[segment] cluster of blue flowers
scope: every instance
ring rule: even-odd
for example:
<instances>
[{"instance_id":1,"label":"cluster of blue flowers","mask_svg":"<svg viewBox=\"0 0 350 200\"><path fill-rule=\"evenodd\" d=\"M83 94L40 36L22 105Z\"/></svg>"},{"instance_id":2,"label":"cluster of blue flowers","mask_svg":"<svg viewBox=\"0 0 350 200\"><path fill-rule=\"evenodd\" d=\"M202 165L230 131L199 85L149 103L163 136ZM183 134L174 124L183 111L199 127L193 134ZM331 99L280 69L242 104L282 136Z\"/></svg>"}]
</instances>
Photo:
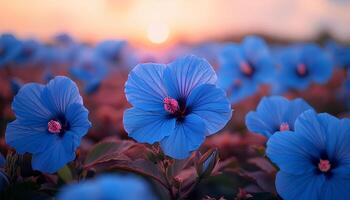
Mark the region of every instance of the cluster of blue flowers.
<instances>
[{"instance_id":1,"label":"cluster of blue flowers","mask_svg":"<svg viewBox=\"0 0 350 200\"><path fill-rule=\"evenodd\" d=\"M132 107L124 111L123 122L127 135L140 143L159 144L165 155L175 159L186 159L203 144L206 138L222 130L232 117L231 103L235 104L256 93L261 85L266 84L271 85L271 93L280 94L289 90L304 90L313 83L324 84L331 78L335 66L341 66L348 69L348 78L343 87L342 98L350 104L350 88L349 49L331 43L322 48L314 44L296 44L285 47L269 47L262 38L252 36L244 39L240 44L232 43L224 45L220 50L218 76L209 62L196 56L188 56L180 57L168 64L144 63L136 65L130 72L125 85L125 97ZM284 199L345 199L350 196L350 119L340 119L325 113L319 114L306 102L300 98L290 100L281 96L272 96L262 98L256 110L248 113L245 120L248 131L263 135L268 139L266 151L267 157L280 168L276 178L276 188L279 195ZM85 107L77 85L70 78L63 76L50 77L47 84L28 83L24 85L16 79L11 79L11 87L17 93L13 100L12 106L16 119L7 125L5 136L6 143L19 154L30 153L32 157L32 168L45 173L54 173L76 158L75 154L82 138L92 126L88 118L88 111ZM66 66L71 75L84 83L85 92L90 93L96 90L115 65L123 60L122 50L127 44L123 41L107 40L93 47L76 43L66 35L58 35L53 45L45 45L33 40L18 41L13 35L5 34L0 37L0 68L39 62L48 66ZM57 199L155 199L147 184L138 178L112 175L108 175L64 188ZM127 59L127 63L133 63L133 59Z\"/></svg>"},{"instance_id":2,"label":"cluster of blue flowers","mask_svg":"<svg viewBox=\"0 0 350 200\"><path fill-rule=\"evenodd\" d=\"M312 43L303 43L286 46L275 46L266 44L260 37L250 36L244 39L241 44L232 43L224 45L219 55L219 86L226 90L232 103L237 103L257 92L259 87L263 84L269 85L271 89L270 94L282 94L289 90L304 90L309 87L311 83L324 84L332 77L334 66L349 68L350 64L350 47L342 47L333 42L332 45L328 45L324 48Z\"/></svg>"},{"instance_id":3,"label":"cluster of blue flowers","mask_svg":"<svg viewBox=\"0 0 350 200\"><path fill-rule=\"evenodd\" d=\"M276 181L276 189L283 199L347 199L350 195L350 118L340 119L326 113L317 114L303 99L288 100L282 97L274 96L261 99L256 111L248 113L246 117L246 124L248 129L253 132L261 134L268 138L266 153L269 159L278 166L280 170L277 174Z\"/></svg>"},{"instance_id":4,"label":"cluster of blue flowers","mask_svg":"<svg viewBox=\"0 0 350 200\"><path fill-rule=\"evenodd\" d=\"M54 71L61 68L68 69L72 77L84 83L85 87L84 89L86 93L94 93L102 81L107 75L111 71L128 66L134 66L137 61L135 56L132 51L128 51L128 44L122 40L107 40L100 43L95 46L76 42L68 34L60 34L54 37L50 42L45 44L33 39L20 40L11 34L2 34L0 37L0 69L5 67L30 66L37 66L44 67L46 72L43 78L46 80L50 80L53 76Z\"/></svg>"}]
</instances>

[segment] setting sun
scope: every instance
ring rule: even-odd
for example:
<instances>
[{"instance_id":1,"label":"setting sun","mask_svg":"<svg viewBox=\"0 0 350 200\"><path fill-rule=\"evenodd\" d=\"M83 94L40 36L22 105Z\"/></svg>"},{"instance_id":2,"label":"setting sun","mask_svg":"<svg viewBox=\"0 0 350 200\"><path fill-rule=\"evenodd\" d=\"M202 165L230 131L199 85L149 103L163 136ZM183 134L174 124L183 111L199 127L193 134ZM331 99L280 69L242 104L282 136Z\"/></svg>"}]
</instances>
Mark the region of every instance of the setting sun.
<instances>
[{"instance_id":1,"label":"setting sun","mask_svg":"<svg viewBox=\"0 0 350 200\"><path fill-rule=\"evenodd\" d=\"M166 24L160 23L153 23L155 24L150 24L147 29L147 36L148 38L152 43L159 44L163 43L168 39L169 35L169 28Z\"/></svg>"}]
</instances>

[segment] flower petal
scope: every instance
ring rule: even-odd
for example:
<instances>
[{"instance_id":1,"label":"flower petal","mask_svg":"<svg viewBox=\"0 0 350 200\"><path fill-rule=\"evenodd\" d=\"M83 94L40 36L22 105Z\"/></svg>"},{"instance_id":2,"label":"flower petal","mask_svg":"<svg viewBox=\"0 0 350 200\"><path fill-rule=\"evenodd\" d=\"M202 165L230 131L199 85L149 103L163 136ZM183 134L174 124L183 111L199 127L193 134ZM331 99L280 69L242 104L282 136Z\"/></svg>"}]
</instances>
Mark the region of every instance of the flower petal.
<instances>
[{"instance_id":1,"label":"flower petal","mask_svg":"<svg viewBox=\"0 0 350 200\"><path fill-rule=\"evenodd\" d=\"M70 130L76 134L80 137L83 137L91 127L91 123L88 119L88 117L89 111L81 104L75 103L73 104L72 104L67 108L66 117L70 125Z\"/></svg>"},{"instance_id":2,"label":"flower petal","mask_svg":"<svg viewBox=\"0 0 350 200\"><path fill-rule=\"evenodd\" d=\"M248 61L254 64L255 69L254 76L254 80L258 82L267 82L272 80L275 74L274 75L275 71L273 60L268 47L264 40L256 36L247 36L243 41L241 46L243 53L246 57L246 60L250 60Z\"/></svg>"},{"instance_id":3,"label":"flower petal","mask_svg":"<svg viewBox=\"0 0 350 200\"><path fill-rule=\"evenodd\" d=\"M230 119L232 115L231 105L225 95L225 92L221 89L218 88L214 85L207 84L203 84L192 91L189 96L186 103L186 107L190 110L190 112L197 115L202 118L206 125L207 130L209 135L215 133L223 128Z\"/></svg>"},{"instance_id":4,"label":"flower petal","mask_svg":"<svg viewBox=\"0 0 350 200\"><path fill-rule=\"evenodd\" d=\"M307 102L300 98L296 98L298 99L291 100L289 103L288 108L285 112L283 116L283 120L284 118L288 124L289 125L291 130L294 130L294 124L297 118L305 111L311 109L313 109Z\"/></svg>"},{"instance_id":5,"label":"flower petal","mask_svg":"<svg viewBox=\"0 0 350 200\"><path fill-rule=\"evenodd\" d=\"M68 131L61 137L55 137L55 141L53 142L51 146L41 153L33 154L32 159L32 168L40 171L46 173L55 173L66 164L71 161L75 159L75 151L79 142L80 138L73 133Z\"/></svg>"},{"instance_id":6,"label":"flower petal","mask_svg":"<svg viewBox=\"0 0 350 200\"><path fill-rule=\"evenodd\" d=\"M263 39L259 37L255 36L247 36L249 37L245 37L241 44L242 50L249 60L255 63L256 62L268 56L270 56L269 50L267 45Z\"/></svg>"},{"instance_id":7,"label":"flower petal","mask_svg":"<svg viewBox=\"0 0 350 200\"><path fill-rule=\"evenodd\" d=\"M285 172L295 174L302 174L308 172L312 173L315 168L312 162L314 157L318 155L318 151L312 144L311 146L309 141L304 139L294 132L288 131L281 132L277 132L271 136L267 143L266 153L270 160L276 164L277 164L280 169Z\"/></svg>"},{"instance_id":8,"label":"flower petal","mask_svg":"<svg viewBox=\"0 0 350 200\"><path fill-rule=\"evenodd\" d=\"M324 84L332 76L333 68L333 64L330 57L319 46L314 44L307 44L302 47L303 53L303 58L306 63L309 67L310 73L311 78L316 82L320 84Z\"/></svg>"},{"instance_id":9,"label":"flower petal","mask_svg":"<svg viewBox=\"0 0 350 200\"><path fill-rule=\"evenodd\" d=\"M348 200L350 196L350 175L349 173L345 175L344 174L340 175L333 175L331 179L326 179L326 181L322 188L322 192L321 197L322 200L336 199L337 200Z\"/></svg>"},{"instance_id":10,"label":"flower petal","mask_svg":"<svg viewBox=\"0 0 350 200\"><path fill-rule=\"evenodd\" d=\"M36 127L30 126L23 124L19 120L15 120L7 125L5 136L6 145L7 144L16 149L17 152L22 154L26 152L33 153L37 153L45 151L49 146L51 146L54 141L56 136L51 134L47 131L47 127Z\"/></svg>"},{"instance_id":11,"label":"flower petal","mask_svg":"<svg viewBox=\"0 0 350 200\"><path fill-rule=\"evenodd\" d=\"M276 180L276 188L278 193L282 198L287 200L291 199L298 199L317 200L321 198L320 194L322 185L324 182L324 176L318 176L312 173L309 173L297 175L289 174L281 171L277 173Z\"/></svg>"},{"instance_id":12,"label":"flower petal","mask_svg":"<svg viewBox=\"0 0 350 200\"><path fill-rule=\"evenodd\" d=\"M164 83L168 93L172 98L179 99L186 99L190 93L192 89L202 84L216 84L217 78L215 72L211 66L206 60L199 58L195 56L187 56L178 59L168 65L164 72Z\"/></svg>"},{"instance_id":13,"label":"flower petal","mask_svg":"<svg viewBox=\"0 0 350 200\"><path fill-rule=\"evenodd\" d=\"M16 119L21 121L21 124L29 126L42 127L46 127L49 120L53 114L44 104L41 96L44 86L40 84L30 83L24 85L19 91L17 95L15 96L12 104L12 108L16 116Z\"/></svg>"},{"instance_id":14,"label":"flower petal","mask_svg":"<svg viewBox=\"0 0 350 200\"><path fill-rule=\"evenodd\" d=\"M241 85L232 85L227 91L227 93L231 102L234 104L235 104L250 96L254 95L257 91L259 86L256 82L252 81L244 81L244 80L239 84Z\"/></svg>"},{"instance_id":15,"label":"flower petal","mask_svg":"<svg viewBox=\"0 0 350 200\"><path fill-rule=\"evenodd\" d=\"M271 97L264 97L260 102L257 107L257 111L252 111L247 114L245 120L246 125L249 131L261 134L267 137L269 137L277 131L279 130L280 125L284 122L283 115L286 111L289 103L287 99L283 97L277 96L273 96Z\"/></svg>"},{"instance_id":16,"label":"flower petal","mask_svg":"<svg viewBox=\"0 0 350 200\"><path fill-rule=\"evenodd\" d=\"M166 155L176 159L183 159L188 157L192 151L198 149L205 139L206 131L205 126L205 122L201 118L194 114L190 114L185 118L183 122L178 122L176 125L174 130L171 135L163 139L160 143L161 147Z\"/></svg>"},{"instance_id":17,"label":"flower petal","mask_svg":"<svg viewBox=\"0 0 350 200\"><path fill-rule=\"evenodd\" d=\"M168 136L173 133L175 127L176 119L174 118L169 118L167 113L163 112L156 112L146 111L136 108L130 108L125 111L123 121L124 127L129 136L142 143L148 143L152 144L155 142L161 141L164 137Z\"/></svg>"},{"instance_id":18,"label":"flower petal","mask_svg":"<svg viewBox=\"0 0 350 200\"><path fill-rule=\"evenodd\" d=\"M165 68L165 65L159 64L148 63L146 64L140 64L135 67L129 74L128 79L125 85L125 92L127 100L135 107L145 110L152 111L163 110L163 100L167 95L165 88L163 86L163 72Z\"/></svg>"},{"instance_id":19,"label":"flower petal","mask_svg":"<svg viewBox=\"0 0 350 200\"><path fill-rule=\"evenodd\" d=\"M240 47L236 44L231 43L224 46L219 57L220 67L218 74L219 77L218 81L218 85L226 90L230 88L234 82L235 79L241 78L241 74L239 66L239 64L245 61L244 55L241 51Z\"/></svg>"},{"instance_id":20,"label":"flower petal","mask_svg":"<svg viewBox=\"0 0 350 200\"><path fill-rule=\"evenodd\" d=\"M55 112L56 116L58 114L64 114L69 106L70 105L74 103L83 104L83 102L82 98L79 93L79 90L76 84L70 79L66 77L62 76L58 76L56 77L50 81L44 89L42 94L42 98L45 99L45 102L47 106L50 110Z\"/></svg>"},{"instance_id":21,"label":"flower petal","mask_svg":"<svg viewBox=\"0 0 350 200\"><path fill-rule=\"evenodd\" d=\"M323 125L321 124L316 112L313 110L308 110L304 112L297 118L297 119L295 123L295 130L296 134L300 135L300 137L307 141L315 148L320 152L326 150L326 131Z\"/></svg>"}]
</instances>

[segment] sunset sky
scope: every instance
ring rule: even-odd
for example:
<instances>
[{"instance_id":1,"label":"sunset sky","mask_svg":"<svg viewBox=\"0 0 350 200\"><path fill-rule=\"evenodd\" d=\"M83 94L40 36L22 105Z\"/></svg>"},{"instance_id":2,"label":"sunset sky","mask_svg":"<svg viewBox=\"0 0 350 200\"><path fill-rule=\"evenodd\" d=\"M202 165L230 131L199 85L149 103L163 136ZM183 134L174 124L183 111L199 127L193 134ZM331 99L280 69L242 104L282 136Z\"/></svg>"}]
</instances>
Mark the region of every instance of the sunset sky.
<instances>
[{"instance_id":1,"label":"sunset sky","mask_svg":"<svg viewBox=\"0 0 350 200\"><path fill-rule=\"evenodd\" d=\"M33 36L46 39L59 32L66 31L81 40L94 41L109 38L120 38L143 43L151 41L155 42L174 41L184 40L194 42L231 36L236 36L248 33L261 33L291 39L312 39L322 30L329 30L335 38L342 40L350 41L350 1L342 0L258 0L254 1L238 0L112 0L0 0L0 32L13 32L22 37L29 37Z\"/></svg>"}]
</instances>

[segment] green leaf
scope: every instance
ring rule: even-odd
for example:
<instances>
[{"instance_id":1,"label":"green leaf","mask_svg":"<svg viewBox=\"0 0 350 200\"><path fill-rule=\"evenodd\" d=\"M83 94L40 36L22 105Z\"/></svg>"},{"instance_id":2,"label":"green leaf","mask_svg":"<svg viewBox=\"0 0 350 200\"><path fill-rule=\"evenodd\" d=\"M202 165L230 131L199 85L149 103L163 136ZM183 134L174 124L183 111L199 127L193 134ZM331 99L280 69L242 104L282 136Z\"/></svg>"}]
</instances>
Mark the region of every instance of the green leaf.
<instances>
[{"instance_id":1,"label":"green leaf","mask_svg":"<svg viewBox=\"0 0 350 200\"><path fill-rule=\"evenodd\" d=\"M58 176L66 183L68 183L72 181L73 180L73 176L71 171L69 167L66 165L58 171Z\"/></svg>"}]
</instances>

